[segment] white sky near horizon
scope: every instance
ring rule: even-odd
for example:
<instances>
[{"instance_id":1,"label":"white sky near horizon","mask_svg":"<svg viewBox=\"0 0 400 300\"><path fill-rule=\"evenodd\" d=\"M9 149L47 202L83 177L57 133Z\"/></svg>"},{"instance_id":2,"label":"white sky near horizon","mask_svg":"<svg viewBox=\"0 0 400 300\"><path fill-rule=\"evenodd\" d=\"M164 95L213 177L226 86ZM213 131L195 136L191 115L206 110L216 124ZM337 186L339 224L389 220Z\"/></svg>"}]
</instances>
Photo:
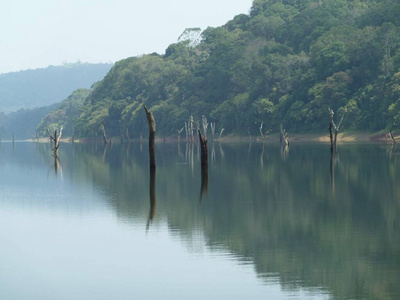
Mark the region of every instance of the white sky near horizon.
<instances>
[{"instance_id":1,"label":"white sky near horizon","mask_svg":"<svg viewBox=\"0 0 400 300\"><path fill-rule=\"evenodd\" d=\"M9 72L46 67L50 65L60 65L66 62L74 62L78 61L94 63L103 62L114 62L128 57L155 52L163 54L168 45L174 43L186 28L199 27L203 30L209 26L214 27L223 25L237 15L243 13L248 14L253 0L238 0L234 1L224 0L80 0L36 0L0 0L0 74Z\"/></svg>"}]
</instances>

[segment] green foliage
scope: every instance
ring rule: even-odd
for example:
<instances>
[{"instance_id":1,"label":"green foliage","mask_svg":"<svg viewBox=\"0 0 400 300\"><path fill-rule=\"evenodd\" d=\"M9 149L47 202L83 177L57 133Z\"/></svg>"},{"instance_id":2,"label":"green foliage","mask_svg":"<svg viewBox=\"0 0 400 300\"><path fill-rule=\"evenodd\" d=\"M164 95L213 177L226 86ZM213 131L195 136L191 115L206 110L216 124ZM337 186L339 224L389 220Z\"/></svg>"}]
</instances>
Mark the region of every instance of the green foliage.
<instances>
[{"instance_id":1,"label":"green foliage","mask_svg":"<svg viewBox=\"0 0 400 300\"><path fill-rule=\"evenodd\" d=\"M202 32L197 28L186 29L177 43L171 44L163 55L153 54L130 58L117 62L104 79L93 87L93 91L87 97L74 124L82 135L90 135L92 131L97 131L100 124L104 124L108 135L119 135L127 130L135 135L148 129L142 108L144 104L152 111L158 125L158 132L164 135L173 135L192 114L197 122L204 115L227 133L245 134L258 131L259 124L263 121L266 127L279 131L281 122L287 131L326 131L329 120L328 107L338 112L347 111L343 127L357 130L382 130L400 118L397 88L397 75L400 69L400 25L399 21L400 5L393 1L361 0L307 0L254 0L249 15L240 14L220 27L208 28Z\"/></svg>"},{"instance_id":2,"label":"green foliage","mask_svg":"<svg viewBox=\"0 0 400 300\"><path fill-rule=\"evenodd\" d=\"M74 135L74 123L76 119L80 116L81 112L81 108L83 105L84 101L88 96L91 90L85 89L78 89L72 93L69 97L60 103L57 108L46 115L41 121L37 127L36 130L39 136L47 136L47 129L58 128L63 125L63 132L64 136L70 136Z\"/></svg>"}]
</instances>

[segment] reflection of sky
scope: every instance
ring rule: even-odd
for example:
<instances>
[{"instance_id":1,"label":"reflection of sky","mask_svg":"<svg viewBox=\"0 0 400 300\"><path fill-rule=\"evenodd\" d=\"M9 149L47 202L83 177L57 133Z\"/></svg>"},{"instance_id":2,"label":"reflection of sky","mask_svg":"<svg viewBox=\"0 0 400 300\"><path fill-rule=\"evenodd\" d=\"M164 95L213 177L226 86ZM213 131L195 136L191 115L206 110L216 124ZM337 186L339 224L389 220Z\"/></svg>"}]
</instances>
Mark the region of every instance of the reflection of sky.
<instances>
[{"instance_id":1,"label":"reflection of sky","mask_svg":"<svg viewBox=\"0 0 400 300\"><path fill-rule=\"evenodd\" d=\"M106 200L108 196L96 189L92 183L77 185L69 181L69 175L61 179L60 173L55 175L52 166L45 163L19 164L17 160L6 162L2 161L0 172L0 298L5 299L133 299L180 299L249 299L312 298L312 295L299 290L295 292L282 291L277 278L273 278L266 284L256 275L253 265L240 263L228 251L221 248L211 249L206 246L200 227L192 242L196 246L188 250L189 241L177 238L176 231L170 230L165 219L160 217L146 233L145 226L147 221L142 218L134 219L129 222L121 222ZM316 290L317 298L321 297Z\"/></svg>"},{"instance_id":2,"label":"reflection of sky","mask_svg":"<svg viewBox=\"0 0 400 300\"><path fill-rule=\"evenodd\" d=\"M272 299L283 298L283 294L278 284L261 285L250 265L240 265L230 259L229 254L220 252L214 253L207 251L200 254L188 253L182 244L173 240L166 226L162 224L146 233L143 223L130 226L118 222L111 211L98 212L89 216L65 212L4 210L0 209L0 237L2 245L0 252L0 295L7 299L127 299L133 296L143 299L180 298L224 299L262 298L266 296Z\"/></svg>"}]
</instances>

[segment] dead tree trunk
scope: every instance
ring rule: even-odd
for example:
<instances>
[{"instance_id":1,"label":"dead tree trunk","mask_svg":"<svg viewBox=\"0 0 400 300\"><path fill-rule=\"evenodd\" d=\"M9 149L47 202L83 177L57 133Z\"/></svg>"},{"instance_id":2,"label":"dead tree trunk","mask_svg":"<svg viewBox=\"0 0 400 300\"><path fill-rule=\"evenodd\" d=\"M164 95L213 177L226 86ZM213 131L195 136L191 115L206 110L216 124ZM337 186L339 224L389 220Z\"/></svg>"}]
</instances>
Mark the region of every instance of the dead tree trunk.
<instances>
[{"instance_id":1,"label":"dead tree trunk","mask_svg":"<svg viewBox=\"0 0 400 300\"><path fill-rule=\"evenodd\" d=\"M290 143L288 134L285 129L284 130L282 123L280 127L281 133L281 142L284 143L285 143L285 145L289 146Z\"/></svg>"},{"instance_id":2,"label":"dead tree trunk","mask_svg":"<svg viewBox=\"0 0 400 300\"><path fill-rule=\"evenodd\" d=\"M343 113L340 120L338 125L336 125L333 119L334 113L332 109L330 108L329 107L330 117L330 121L329 128L328 128L330 133L331 151L335 151L336 150L337 138L338 132L339 134L340 127L343 121L345 113Z\"/></svg>"},{"instance_id":3,"label":"dead tree trunk","mask_svg":"<svg viewBox=\"0 0 400 300\"><path fill-rule=\"evenodd\" d=\"M125 133L128 143L130 143L129 131L127 127L126 131L126 135Z\"/></svg>"},{"instance_id":4,"label":"dead tree trunk","mask_svg":"<svg viewBox=\"0 0 400 300\"><path fill-rule=\"evenodd\" d=\"M198 133L201 147L201 164L202 168L203 166L208 167L208 142L206 137L201 135L200 129L198 129Z\"/></svg>"},{"instance_id":5,"label":"dead tree trunk","mask_svg":"<svg viewBox=\"0 0 400 300\"><path fill-rule=\"evenodd\" d=\"M177 130L178 136L178 140L177 141L179 145L180 142L180 137L182 132L185 127L183 127L179 130Z\"/></svg>"},{"instance_id":6,"label":"dead tree trunk","mask_svg":"<svg viewBox=\"0 0 400 300\"><path fill-rule=\"evenodd\" d=\"M202 124L204 137L207 139L207 134L208 128L209 122L208 124L207 119L203 114L202 116Z\"/></svg>"},{"instance_id":7,"label":"dead tree trunk","mask_svg":"<svg viewBox=\"0 0 400 300\"><path fill-rule=\"evenodd\" d=\"M389 136L391 140L391 142L394 146L396 143L396 141L392 133L392 131L395 125L395 122L394 122L391 127L389 131Z\"/></svg>"},{"instance_id":8,"label":"dead tree trunk","mask_svg":"<svg viewBox=\"0 0 400 300\"><path fill-rule=\"evenodd\" d=\"M63 127L61 127L58 136L57 133L57 129L54 130L54 135L50 134L49 130L47 127L47 132L52 143L54 143L54 146L52 150L55 157L58 157L58 154L59 142L61 138L62 134Z\"/></svg>"},{"instance_id":9,"label":"dead tree trunk","mask_svg":"<svg viewBox=\"0 0 400 300\"><path fill-rule=\"evenodd\" d=\"M155 170L156 168L155 148L155 137L156 125L155 120L152 113L148 110L146 106L144 106L144 110L145 109L148 122L149 130L149 148L150 166L150 170Z\"/></svg>"},{"instance_id":10,"label":"dead tree trunk","mask_svg":"<svg viewBox=\"0 0 400 300\"><path fill-rule=\"evenodd\" d=\"M208 189L208 142L206 136L202 136L200 130L198 128L198 132L201 150L201 183L200 200L200 202L205 193L207 193Z\"/></svg>"},{"instance_id":11,"label":"dead tree trunk","mask_svg":"<svg viewBox=\"0 0 400 300\"><path fill-rule=\"evenodd\" d=\"M263 127L263 122L261 122L259 129L262 141L264 140Z\"/></svg>"},{"instance_id":12,"label":"dead tree trunk","mask_svg":"<svg viewBox=\"0 0 400 300\"><path fill-rule=\"evenodd\" d=\"M103 139L105 145L108 143L106 134L105 129L103 124L100 125L102 131Z\"/></svg>"}]
</instances>

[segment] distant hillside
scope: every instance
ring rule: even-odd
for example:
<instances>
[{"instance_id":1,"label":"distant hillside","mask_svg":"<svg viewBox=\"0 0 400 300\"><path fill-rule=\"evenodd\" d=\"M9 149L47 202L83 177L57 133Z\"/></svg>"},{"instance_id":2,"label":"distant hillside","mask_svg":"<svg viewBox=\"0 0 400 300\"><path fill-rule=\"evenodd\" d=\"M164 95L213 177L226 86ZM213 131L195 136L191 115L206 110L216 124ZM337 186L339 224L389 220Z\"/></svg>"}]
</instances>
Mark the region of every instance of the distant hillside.
<instances>
[{"instance_id":1,"label":"distant hillside","mask_svg":"<svg viewBox=\"0 0 400 300\"><path fill-rule=\"evenodd\" d=\"M188 29L188 39L168 46L164 55L153 54L130 58L117 62L103 80L94 87L90 97L85 100L83 113L76 121L75 131L86 135L99 130L101 123L106 127L108 135L119 135L126 131L138 133L147 129L147 122L142 108L144 104L152 111L156 120L159 134L175 134L193 114L196 125L203 115L216 124L217 131L224 129L226 134L233 133L258 135L260 125L263 121L265 131L271 129L277 133L281 123L290 132L326 132L329 121L329 108L334 109L336 119L346 112L342 128L347 129L376 131L389 128L394 121L400 124L400 6L399 1L357 0L254 0L249 14L238 15L221 27L208 28L201 33L201 41L190 40L190 33L199 34L197 29Z\"/></svg>"},{"instance_id":2,"label":"distant hillside","mask_svg":"<svg viewBox=\"0 0 400 300\"><path fill-rule=\"evenodd\" d=\"M79 63L65 64L61 66L50 66L46 68L9 73L4 74L0 74L0 111L8 113L16 111L22 108L27 109L42 107L57 103L65 99L75 90L81 88L89 88L96 82L103 79L112 66L112 64L97 64Z\"/></svg>"},{"instance_id":3,"label":"distant hillside","mask_svg":"<svg viewBox=\"0 0 400 300\"><path fill-rule=\"evenodd\" d=\"M36 127L39 122L48 114L59 106L59 104L53 104L49 106L31 109L21 109L16 112L13 112L8 114L0 113L0 139L5 140L11 140L14 132L15 140L22 140L31 138L35 136L36 132Z\"/></svg>"}]
</instances>

